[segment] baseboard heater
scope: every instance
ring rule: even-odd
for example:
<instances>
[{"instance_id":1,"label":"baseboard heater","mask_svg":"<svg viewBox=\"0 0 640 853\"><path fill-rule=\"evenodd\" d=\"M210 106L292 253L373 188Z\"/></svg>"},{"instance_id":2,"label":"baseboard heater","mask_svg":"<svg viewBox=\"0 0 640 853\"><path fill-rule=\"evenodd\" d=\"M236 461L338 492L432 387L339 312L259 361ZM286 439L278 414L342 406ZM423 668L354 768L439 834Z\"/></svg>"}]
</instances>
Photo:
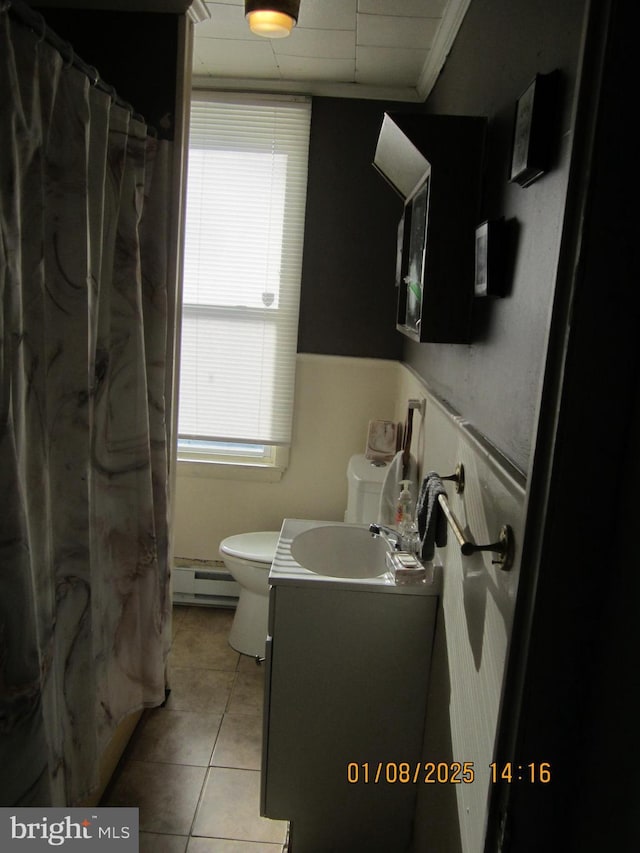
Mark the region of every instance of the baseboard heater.
<instances>
[{"instance_id":1,"label":"baseboard heater","mask_svg":"<svg viewBox=\"0 0 640 853\"><path fill-rule=\"evenodd\" d=\"M240 588L222 562L212 561L194 561L194 565L181 562L174 566L172 576L173 604L192 604L234 608L237 604Z\"/></svg>"}]
</instances>

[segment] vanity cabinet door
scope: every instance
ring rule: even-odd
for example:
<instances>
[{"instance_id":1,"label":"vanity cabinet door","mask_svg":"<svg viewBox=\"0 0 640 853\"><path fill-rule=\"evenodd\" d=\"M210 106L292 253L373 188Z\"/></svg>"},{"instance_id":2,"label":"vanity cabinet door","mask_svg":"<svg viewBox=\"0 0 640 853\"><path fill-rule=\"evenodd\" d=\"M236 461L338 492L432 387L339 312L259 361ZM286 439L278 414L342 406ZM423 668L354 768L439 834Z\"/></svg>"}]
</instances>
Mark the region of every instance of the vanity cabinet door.
<instances>
[{"instance_id":1,"label":"vanity cabinet door","mask_svg":"<svg viewBox=\"0 0 640 853\"><path fill-rule=\"evenodd\" d=\"M409 841L417 785L400 782L399 773L420 762L437 597L347 590L308 584L300 587L285 585L272 588L271 617L263 754L262 805L264 816L292 821L294 851L366 849L372 851L404 850Z\"/></svg>"}]
</instances>

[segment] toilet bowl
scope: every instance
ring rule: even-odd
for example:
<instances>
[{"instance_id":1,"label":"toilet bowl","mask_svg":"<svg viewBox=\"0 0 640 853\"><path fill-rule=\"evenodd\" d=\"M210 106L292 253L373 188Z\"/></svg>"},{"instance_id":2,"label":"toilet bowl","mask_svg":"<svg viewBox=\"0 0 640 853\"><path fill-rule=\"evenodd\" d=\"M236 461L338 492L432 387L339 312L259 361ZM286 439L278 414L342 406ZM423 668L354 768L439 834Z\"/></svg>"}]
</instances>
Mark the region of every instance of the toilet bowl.
<instances>
[{"instance_id":1,"label":"toilet bowl","mask_svg":"<svg viewBox=\"0 0 640 853\"><path fill-rule=\"evenodd\" d=\"M236 650L246 655L263 657L265 652L265 642L267 634L269 584L268 579L269 571L275 554L279 532L263 531L232 535L221 542L219 551L227 569L240 586L240 593L229 637L229 644Z\"/></svg>"}]
</instances>

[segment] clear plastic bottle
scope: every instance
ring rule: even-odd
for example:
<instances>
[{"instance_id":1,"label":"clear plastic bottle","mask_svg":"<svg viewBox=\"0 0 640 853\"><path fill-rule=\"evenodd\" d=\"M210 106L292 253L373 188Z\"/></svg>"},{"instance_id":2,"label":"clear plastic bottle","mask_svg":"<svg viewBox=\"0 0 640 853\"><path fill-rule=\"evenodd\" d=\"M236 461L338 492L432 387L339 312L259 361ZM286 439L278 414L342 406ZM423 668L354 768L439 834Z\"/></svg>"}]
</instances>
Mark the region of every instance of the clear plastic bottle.
<instances>
[{"instance_id":1,"label":"clear plastic bottle","mask_svg":"<svg viewBox=\"0 0 640 853\"><path fill-rule=\"evenodd\" d=\"M419 532L412 512L413 504L410 489L410 480L404 480L400 482L402 487L397 503L396 510L396 524L399 535L399 546L401 550L413 555L418 555L420 548Z\"/></svg>"},{"instance_id":2,"label":"clear plastic bottle","mask_svg":"<svg viewBox=\"0 0 640 853\"><path fill-rule=\"evenodd\" d=\"M402 488L396 503L395 524L398 531L401 532L402 527L412 516L412 501L410 487L411 480L403 480L400 484Z\"/></svg>"},{"instance_id":3,"label":"clear plastic bottle","mask_svg":"<svg viewBox=\"0 0 640 853\"><path fill-rule=\"evenodd\" d=\"M400 545L402 550L418 557L420 556L420 541L419 532L415 522L412 518L410 521L404 523L403 528L400 532Z\"/></svg>"}]
</instances>

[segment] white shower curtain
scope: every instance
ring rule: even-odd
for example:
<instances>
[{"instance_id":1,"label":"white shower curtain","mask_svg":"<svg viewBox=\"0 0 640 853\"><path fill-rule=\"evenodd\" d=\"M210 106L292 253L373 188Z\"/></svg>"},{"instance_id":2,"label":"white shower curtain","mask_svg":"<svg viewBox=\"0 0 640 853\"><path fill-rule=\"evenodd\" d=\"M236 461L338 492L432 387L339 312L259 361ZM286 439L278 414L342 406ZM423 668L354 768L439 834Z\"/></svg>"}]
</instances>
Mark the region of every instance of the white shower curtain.
<instances>
[{"instance_id":1,"label":"white shower curtain","mask_svg":"<svg viewBox=\"0 0 640 853\"><path fill-rule=\"evenodd\" d=\"M131 711L163 702L170 626L167 531L167 415L165 405L167 333L167 259L171 144L148 137L145 126L95 88L79 70L68 67L53 48L0 10L0 805L74 805L87 796L97 783L98 759L118 723Z\"/></svg>"}]
</instances>

